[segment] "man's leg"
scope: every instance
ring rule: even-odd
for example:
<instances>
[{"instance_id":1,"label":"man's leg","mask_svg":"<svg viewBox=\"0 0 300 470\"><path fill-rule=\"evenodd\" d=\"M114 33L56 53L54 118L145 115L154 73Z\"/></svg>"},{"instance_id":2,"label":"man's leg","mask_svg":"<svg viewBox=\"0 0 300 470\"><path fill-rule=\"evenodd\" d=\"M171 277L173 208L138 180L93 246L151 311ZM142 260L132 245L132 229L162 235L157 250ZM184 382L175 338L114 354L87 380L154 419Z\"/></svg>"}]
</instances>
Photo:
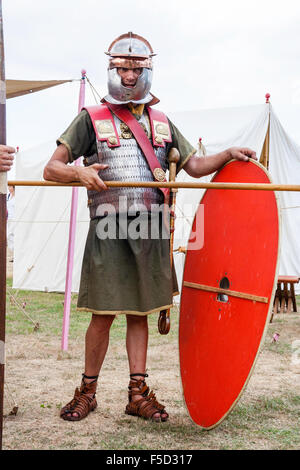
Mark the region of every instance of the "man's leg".
<instances>
[{"instance_id":1,"label":"man's leg","mask_svg":"<svg viewBox=\"0 0 300 470\"><path fill-rule=\"evenodd\" d=\"M148 320L147 316L127 315L127 328L126 345L128 357L130 374L145 374L146 370L146 365L148 342ZM154 419L160 420L160 418L167 418L167 413L155 413L153 416ZM137 401L141 399L143 395L136 394L132 394L132 401ZM142 375L135 375L134 379L139 380L139 379L144 380L146 376ZM133 388L136 392L138 389Z\"/></svg>"},{"instance_id":2,"label":"man's leg","mask_svg":"<svg viewBox=\"0 0 300 470\"><path fill-rule=\"evenodd\" d=\"M112 323L115 317L114 315L97 315L93 314L91 320L91 321L86 333L85 344L85 370L84 375L87 376L83 379L86 384L93 382L96 379L87 377L96 377L98 376L106 354L109 342L109 331ZM78 417L78 413L74 412L72 413L65 413L69 416Z\"/></svg>"},{"instance_id":3,"label":"man's leg","mask_svg":"<svg viewBox=\"0 0 300 470\"><path fill-rule=\"evenodd\" d=\"M131 374L139 372L145 375L147 354L148 340L148 320L147 316L127 315L127 326L126 345L128 357L130 373Z\"/></svg>"},{"instance_id":4,"label":"man's leg","mask_svg":"<svg viewBox=\"0 0 300 470\"><path fill-rule=\"evenodd\" d=\"M90 376L97 376L99 373L101 368L108 348L109 340L109 331L112 323L115 317L114 315L99 315L93 314L91 321L86 333L85 350L85 375ZM86 379L86 380L88 384L88 379Z\"/></svg>"}]
</instances>

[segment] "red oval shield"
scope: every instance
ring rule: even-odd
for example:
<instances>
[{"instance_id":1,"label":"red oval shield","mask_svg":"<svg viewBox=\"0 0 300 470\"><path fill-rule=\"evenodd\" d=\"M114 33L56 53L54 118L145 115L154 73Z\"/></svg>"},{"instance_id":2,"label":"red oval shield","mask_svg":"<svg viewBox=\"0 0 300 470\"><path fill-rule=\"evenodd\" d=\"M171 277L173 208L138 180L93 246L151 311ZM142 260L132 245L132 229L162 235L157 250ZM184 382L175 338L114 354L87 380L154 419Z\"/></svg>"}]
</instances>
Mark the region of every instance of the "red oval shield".
<instances>
[{"instance_id":1,"label":"red oval shield","mask_svg":"<svg viewBox=\"0 0 300 470\"><path fill-rule=\"evenodd\" d=\"M204 209L204 242L202 248L197 247L191 234L188 246L183 277L180 311L179 336L180 367L184 398L190 416L195 423L206 429L213 428L223 420L236 404L250 377L261 345L271 312L276 282L279 240L279 219L277 202L275 192L258 190L221 190L208 189L204 194L195 217L192 231L195 231L197 214ZM271 183L266 170L259 164L253 161L246 162L230 161L213 178L213 182Z\"/></svg>"}]
</instances>

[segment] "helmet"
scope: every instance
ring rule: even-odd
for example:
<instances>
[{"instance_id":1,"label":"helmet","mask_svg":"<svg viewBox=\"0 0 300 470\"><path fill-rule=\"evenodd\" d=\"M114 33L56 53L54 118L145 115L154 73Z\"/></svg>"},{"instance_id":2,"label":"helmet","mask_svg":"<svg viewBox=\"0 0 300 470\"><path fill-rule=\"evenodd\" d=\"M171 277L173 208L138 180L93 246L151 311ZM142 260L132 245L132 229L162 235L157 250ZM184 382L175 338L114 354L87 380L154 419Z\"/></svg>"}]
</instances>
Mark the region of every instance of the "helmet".
<instances>
[{"instance_id":1,"label":"helmet","mask_svg":"<svg viewBox=\"0 0 300 470\"><path fill-rule=\"evenodd\" d=\"M130 32L120 36L112 42L106 54L110 56L108 71L108 95L104 98L109 102L115 104L125 104L130 102L138 104L150 102L154 97L149 93L152 81L152 58L154 55L152 48L148 41L139 35ZM119 67L132 69L137 68L142 68L142 73L138 78L135 86L130 88L122 85L121 77L117 70Z\"/></svg>"}]
</instances>

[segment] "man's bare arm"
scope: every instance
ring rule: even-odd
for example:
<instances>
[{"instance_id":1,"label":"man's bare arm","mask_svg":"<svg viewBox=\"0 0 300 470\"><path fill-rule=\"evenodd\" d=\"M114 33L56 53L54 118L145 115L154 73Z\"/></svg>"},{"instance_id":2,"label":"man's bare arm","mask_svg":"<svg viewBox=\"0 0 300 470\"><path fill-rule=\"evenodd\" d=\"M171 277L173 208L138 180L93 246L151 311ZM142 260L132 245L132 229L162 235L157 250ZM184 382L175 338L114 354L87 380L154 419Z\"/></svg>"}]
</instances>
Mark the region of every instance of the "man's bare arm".
<instances>
[{"instance_id":1,"label":"man's bare arm","mask_svg":"<svg viewBox=\"0 0 300 470\"><path fill-rule=\"evenodd\" d=\"M241 148L233 147L217 154L211 156L203 157L192 156L182 168L191 176L197 178L210 174L218 170L226 163L232 159L247 161L251 158L257 160L256 154L253 150L246 148Z\"/></svg>"},{"instance_id":2,"label":"man's bare arm","mask_svg":"<svg viewBox=\"0 0 300 470\"><path fill-rule=\"evenodd\" d=\"M68 165L68 149L62 144L57 147L57 148L44 170L43 176L45 180L48 180L62 183L81 182L87 189L100 191L108 188L97 173L101 170L104 170L109 166L100 164L94 164L88 167L85 167L73 165Z\"/></svg>"}]
</instances>

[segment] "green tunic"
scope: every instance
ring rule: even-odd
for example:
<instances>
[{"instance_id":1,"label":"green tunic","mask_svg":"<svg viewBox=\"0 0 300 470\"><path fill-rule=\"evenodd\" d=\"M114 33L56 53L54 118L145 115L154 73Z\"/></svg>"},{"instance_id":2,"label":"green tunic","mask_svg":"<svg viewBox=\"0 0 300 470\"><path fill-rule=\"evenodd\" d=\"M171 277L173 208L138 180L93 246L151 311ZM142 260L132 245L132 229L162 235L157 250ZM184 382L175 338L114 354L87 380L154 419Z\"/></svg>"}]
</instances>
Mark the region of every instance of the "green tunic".
<instances>
[{"instance_id":1,"label":"green tunic","mask_svg":"<svg viewBox=\"0 0 300 470\"><path fill-rule=\"evenodd\" d=\"M178 289L175 271L170 269L170 262L169 239L161 236L157 239L134 238L119 236L125 226L120 223L118 214L115 220L117 237L113 239L99 239L96 230L99 219L91 220L83 260L77 309L92 312L96 314L124 314L144 315L172 307L172 296L178 294ZM64 144L68 150L70 163L83 155L90 156L97 152L96 138L91 120L87 111L83 110L75 119L57 141L57 145ZM167 144L167 152L172 147L178 148L180 155L180 161L177 168L177 173L196 151L187 141L173 124L169 121L173 141ZM150 216L146 213L142 215L150 228L151 223ZM127 228L134 221L134 217L127 217ZM164 223L160 220L160 234Z\"/></svg>"}]
</instances>

